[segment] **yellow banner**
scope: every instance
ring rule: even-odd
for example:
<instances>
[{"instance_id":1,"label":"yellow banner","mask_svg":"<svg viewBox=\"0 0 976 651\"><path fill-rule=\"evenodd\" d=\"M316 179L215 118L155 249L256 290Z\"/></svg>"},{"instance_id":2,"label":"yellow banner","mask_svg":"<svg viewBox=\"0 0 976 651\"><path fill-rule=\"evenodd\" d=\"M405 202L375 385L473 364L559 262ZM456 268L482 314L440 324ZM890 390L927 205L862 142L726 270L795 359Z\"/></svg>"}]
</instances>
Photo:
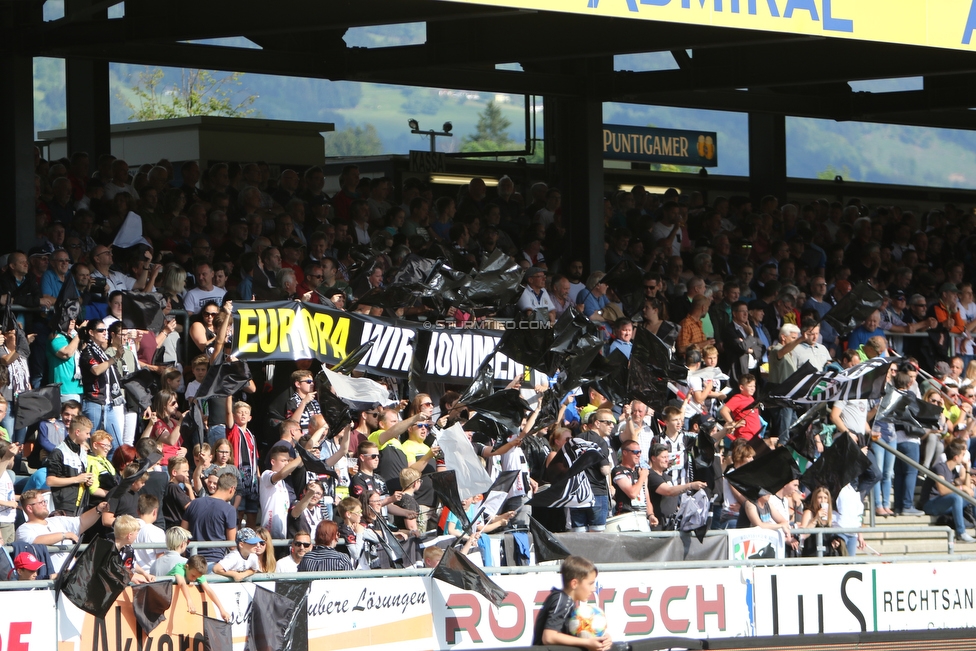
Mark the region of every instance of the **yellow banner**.
<instances>
[{"instance_id":1,"label":"yellow banner","mask_svg":"<svg viewBox=\"0 0 976 651\"><path fill-rule=\"evenodd\" d=\"M964 50L976 49L973 36L976 31L976 0L527 0L446 0L475 4L621 18L629 18L839 38Z\"/></svg>"}]
</instances>

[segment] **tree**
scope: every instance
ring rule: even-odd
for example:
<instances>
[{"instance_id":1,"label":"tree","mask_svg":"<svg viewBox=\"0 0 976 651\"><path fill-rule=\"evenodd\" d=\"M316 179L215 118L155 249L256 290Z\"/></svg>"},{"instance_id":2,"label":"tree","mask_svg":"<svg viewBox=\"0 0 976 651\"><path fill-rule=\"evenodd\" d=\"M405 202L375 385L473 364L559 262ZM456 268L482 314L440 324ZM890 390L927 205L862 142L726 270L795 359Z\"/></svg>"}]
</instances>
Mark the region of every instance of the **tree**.
<instances>
[{"instance_id":1,"label":"tree","mask_svg":"<svg viewBox=\"0 0 976 651\"><path fill-rule=\"evenodd\" d=\"M518 147L520 145L510 140L507 130L511 125L510 121L502 115L500 107L495 104L494 100L490 100L485 107L484 111L479 115L475 133L464 138L461 151L468 152L502 151Z\"/></svg>"},{"instance_id":2,"label":"tree","mask_svg":"<svg viewBox=\"0 0 976 651\"><path fill-rule=\"evenodd\" d=\"M340 131L334 132L325 136L327 154L331 156L365 156L381 154L383 149L382 141L374 125L366 123L363 127L351 126Z\"/></svg>"},{"instance_id":3,"label":"tree","mask_svg":"<svg viewBox=\"0 0 976 651\"><path fill-rule=\"evenodd\" d=\"M203 115L212 115L232 117L248 117L257 114L256 110L250 107L257 99L257 95L246 95L246 90L237 88L243 85L242 79L243 73L233 72L218 76L208 70L192 69L180 69L178 83L165 84L165 71L159 68L145 69L139 76L138 83L130 88L135 98L119 96L131 112L129 120L144 121Z\"/></svg>"},{"instance_id":4,"label":"tree","mask_svg":"<svg viewBox=\"0 0 976 651\"><path fill-rule=\"evenodd\" d=\"M824 170L817 173L817 178L823 180L834 180L837 176L841 176L846 181L851 181L855 180L851 176L850 169L845 165L840 168L835 168L832 164L828 164Z\"/></svg>"}]
</instances>

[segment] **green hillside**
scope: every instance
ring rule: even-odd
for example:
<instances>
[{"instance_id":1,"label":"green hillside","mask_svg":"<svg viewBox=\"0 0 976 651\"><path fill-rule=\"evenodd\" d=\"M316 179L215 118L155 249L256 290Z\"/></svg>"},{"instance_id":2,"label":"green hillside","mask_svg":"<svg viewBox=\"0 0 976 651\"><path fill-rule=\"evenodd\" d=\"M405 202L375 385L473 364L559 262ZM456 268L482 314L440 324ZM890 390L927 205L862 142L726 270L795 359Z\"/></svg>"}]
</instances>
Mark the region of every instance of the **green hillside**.
<instances>
[{"instance_id":1,"label":"green hillside","mask_svg":"<svg viewBox=\"0 0 976 651\"><path fill-rule=\"evenodd\" d=\"M252 107L262 118L334 122L337 130L373 125L383 153L400 153L428 147L427 137L410 135L406 120L416 118L422 129L440 129L443 122L452 121L454 138L437 138L438 151L460 151L462 137L474 133L478 117L490 100L495 100L510 125L509 137L520 145L525 140L523 97L474 92L244 74L236 93L241 97L256 96ZM792 177L812 178L834 169L849 169L847 180L941 187L969 188L976 184L976 133L971 132L791 118L787 120L788 172ZM746 114L609 103L604 105L604 121L617 124L712 130L718 133L719 166L713 174L748 175L747 119ZM34 67L35 129L44 130L65 126L64 68L62 60L37 58ZM129 121L132 110L125 105L135 99L131 87L139 83L139 74L147 68L112 63L110 70L112 122ZM405 31L388 34L352 29L346 38L360 45L395 42L415 42L422 36L414 26ZM655 55L622 58L630 69L663 69L670 66L669 56ZM164 84L174 85L181 75L178 69L165 69ZM542 136L541 98L538 98L538 137Z\"/></svg>"}]
</instances>

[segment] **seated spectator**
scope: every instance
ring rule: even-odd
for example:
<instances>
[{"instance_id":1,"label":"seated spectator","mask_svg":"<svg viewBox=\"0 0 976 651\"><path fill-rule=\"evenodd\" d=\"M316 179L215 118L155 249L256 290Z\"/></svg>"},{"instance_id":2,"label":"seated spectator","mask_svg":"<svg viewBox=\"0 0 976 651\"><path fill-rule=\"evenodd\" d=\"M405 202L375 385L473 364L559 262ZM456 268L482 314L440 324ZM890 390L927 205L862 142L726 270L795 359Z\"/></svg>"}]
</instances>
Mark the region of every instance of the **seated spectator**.
<instances>
[{"instance_id":1,"label":"seated spectator","mask_svg":"<svg viewBox=\"0 0 976 651\"><path fill-rule=\"evenodd\" d=\"M78 543L81 535L99 520L106 504L101 504L86 511L77 517L59 516L52 516L48 506L46 495L36 490L27 490L20 496L20 505L25 514L26 522L18 527L16 533L17 541L36 545L65 546L65 542ZM54 573L60 573L63 563L67 560L68 552L51 554Z\"/></svg>"},{"instance_id":2,"label":"seated spectator","mask_svg":"<svg viewBox=\"0 0 976 651\"><path fill-rule=\"evenodd\" d=\"M264 542L253 529L246 527L236 533L236 548L224 555L222 559L213 566L213 572L219 575L228 577L235 581L239 581L252 575L261 572L261 562L259 557L255 552L257 545Z\"/></svg>"},{"instance_id":3,"label":"seated spectator","mask_svg":"<svg viewBox=\"0 0 976 651\"><path fill-rule=\"evenodd\" d=\"M923 506L924 513L931 516L951 515L953 527L956 533L956 539L967 543L976 542L976 539L967 532L963 511L965 505L962 497L940 483L927 479L923 486L923 496L927 498ZM959 440L953 440L947 446L945 451L946 461L936 461L931 469L946 482L972 495L973 489L968 469L963 461L966 453L966 444Z\"/></svg>"},{"instance_id":4,"label":"seated spectator","mask_svg":"<svg viewBox=\"0 0 976 651\"><path fill-rule=\"evenodd\" d=\"M45 565L32 554L28 552L20 552L14 559L13 564L14 566L7 580L27 581L32 581L37 579L38 571Z\"/></svg>"},{"instance_id":5,"label":"seated spectator","mask_svg":"<svg viewBox=\"0 0 976 651\"><path fill-rule=\"evenodd\" d=\"M262 541L255 545L254 555L258 558L261 573L275 573L276 569L276 562L272 537L269 531L263 527L259 527L254 531Z\"/></svg>"},{"instance_id":6,"label":"seated spectator","mask_svg":"<svg viewBox=\"0 0 976 651\"><path fill-rule=\"evenodd\" d=\"M277 560L276 569L276 573L293 573L298 572L299 565L312 546L310 534L308 532L300 531L294 534L290 543L289 555Z\"/></svg>"},{"instance_id":7,"label":"seated spectator","mask_svg":"<svg viewBox=\"0 0 976 651\"><path fill-rule=\"evenodd\" d=\"M353 569L348 556L339 552L335 548L339 539L339 526L331 520L324 520L318 524L315 533L315 547L303 556L298 567L298 572L349 571ZM358 501L347 497L343 502L351 499L358 504ZM340 512L343 504L340 504Z\"/></svg>"}]
</instances>

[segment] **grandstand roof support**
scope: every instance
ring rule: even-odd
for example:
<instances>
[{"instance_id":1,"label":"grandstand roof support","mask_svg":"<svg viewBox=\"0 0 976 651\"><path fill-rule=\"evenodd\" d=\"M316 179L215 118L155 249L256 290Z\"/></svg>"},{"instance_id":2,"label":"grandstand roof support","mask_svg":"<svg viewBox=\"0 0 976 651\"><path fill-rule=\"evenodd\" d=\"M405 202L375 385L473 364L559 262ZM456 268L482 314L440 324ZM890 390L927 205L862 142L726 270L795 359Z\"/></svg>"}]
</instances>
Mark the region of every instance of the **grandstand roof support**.
<instances>
[{"instance_id":1,"label":"grandstand roof support","mask_svg":"<svg viewBox=\"0 0 976 651\"><path fill-rule=\"evenodd\" d=\"M603 102L597 97L555 97L545 96L544 103L546 171L551 185L561 190L565 229L572 239L568 244L573 255L581 258L585 268L590 271L603 269L605 262L604 239L604 178L602 141L603 121ZM570 76L612 70L613 57L597 57L592 59L545 64L539 69Z\"/></svg>"},{"instance_id":2,"label":"grandstand roof support","mask_svg":"<svg viewBox=\"0 0 976 651\"><path fill-rule=\"evenodd\" d=\"M749 113L748 119L749 159L749 169L751 192L754 206L758 206L762 196L770 194L779 197L787 197L786 131L785 116L765 113Z\"/></svg>"},{"instance_id":3,"label":"grandstand roof support","mask_svg":"<svg viewBox=\"0 0 976 651\"><path fill-rule=\"evenodd\" d=\"M16 247L26 251L35 241L35 215L33 117L33 66L31 57L20 55L0 55L0 75L8 91L4 101L0 103L0 151L5 159L3 167L9 171L0 176L0 212L4 217L4 229L13 229L13 238L6 240L8 248L15 241Z\"/></svg>"},{"instance_id":4,"label":"grandstand roof support","mask_svg":"<svg viewBox=\"0 0 976 651\"><path fill-rule=\"evenodd\" d=\"M101 61L77 59L67 59L65 67L66 77L66 107L68 152L87 152L93 165L101 154L110 153L110 107L109 66L107 61Z\"/></svg>"}]
</instances>

